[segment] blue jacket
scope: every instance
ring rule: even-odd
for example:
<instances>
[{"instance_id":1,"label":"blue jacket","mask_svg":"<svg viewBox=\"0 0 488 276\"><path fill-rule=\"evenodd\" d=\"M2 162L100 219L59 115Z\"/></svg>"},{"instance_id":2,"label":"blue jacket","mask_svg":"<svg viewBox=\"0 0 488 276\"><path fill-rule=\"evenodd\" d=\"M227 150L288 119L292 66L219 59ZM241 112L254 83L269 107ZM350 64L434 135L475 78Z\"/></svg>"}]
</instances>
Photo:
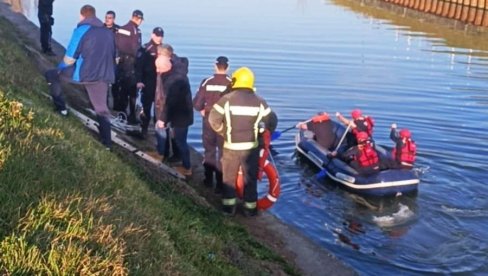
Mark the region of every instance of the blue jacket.
<instances>
[{"instance_id":1,"label":"blue jacket","mask_svg":"<svg viewBox=\"0 0 488 276\"><path fill-rule=\"evenodd\" d=\"M72 79L77 82L82 82L80 83L103 81L112 84L115 80L115 42L113 32L105 27L101 21L95 17L89 17L80 22L74 31L62 62L58 65L58 69L63 70L74 65Z\"/></svg>"}]
</instances>

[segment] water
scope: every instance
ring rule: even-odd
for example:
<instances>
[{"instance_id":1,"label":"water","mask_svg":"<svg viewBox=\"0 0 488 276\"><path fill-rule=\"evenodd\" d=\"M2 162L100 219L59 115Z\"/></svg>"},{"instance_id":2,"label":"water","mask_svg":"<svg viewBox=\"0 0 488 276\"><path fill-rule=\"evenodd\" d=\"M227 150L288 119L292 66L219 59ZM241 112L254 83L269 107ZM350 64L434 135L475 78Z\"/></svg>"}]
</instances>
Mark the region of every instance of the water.
<instances>
[{"instance_id":1,"label":"water","mask_svg":"<svg viewBox=\"0 0 488 276\"><path fill-rule=\"evenodd\" d=\"M365 199L339 189L329 181L318 181L313 178L315 171L294 156L293 132L286 132L274 145L276 163L282 179L283 193L271 212L285 222L295 227L364 275L450 273L488 274L488 189L485 181L488 169L487 130L487 110L488 44L485 36L469 35L375 9L345 0L327 1L260 0L238 1L216 0L174 2L138 1L138 5L112 0L94 4L101 15L108 9L116 10L118 24L125 24L132 10L138 8L144 11L146 19L141 27L146 42L153 27L160 25L165 29L165 42L172 44L179 55L189 57L192 87L195 91L201 79L210 74L214 57L228 55L232 69L247 65L255 71L257 89L280 117L279 129L284 129L320 111L349 113L353 108L359 108L376 119L375 138L380 144L392 145L388 139L389 125L395 121L400 127L410 127L419 148L417 168L422 173L418 195L381 200ZM65 45L78 18L78 10L86 1L55 1L55 16L54 37ZM189 140L200 151L200 117L196 114L197 121L191 129ZM28 14L37 23L31 2L23 2Z\"/></svg>"}]
</instances>

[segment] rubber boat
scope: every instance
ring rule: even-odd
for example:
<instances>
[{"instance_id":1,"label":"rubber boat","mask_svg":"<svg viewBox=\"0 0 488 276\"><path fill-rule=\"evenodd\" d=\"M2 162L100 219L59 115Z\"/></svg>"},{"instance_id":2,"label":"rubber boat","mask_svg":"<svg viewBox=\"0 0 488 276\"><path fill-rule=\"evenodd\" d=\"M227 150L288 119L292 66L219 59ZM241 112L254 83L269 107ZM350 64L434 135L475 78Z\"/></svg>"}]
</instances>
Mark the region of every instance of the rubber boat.
<instances>
[{"instance_id":1,"label":"rubber boat","mask_svg":"<svg viewBox=\"0 0 488 276\"><path fill-rule=\"evenodd\" d=\"M416 192L418 188L419 178L417 171L412 169L382 168L376 173L368 175L361 175L354 169L345 162L339 158L331 158L328 155L338 144L346 130L344 126L332 120L333 126L333 131L335 136L332 150L323 148L314 139L314 133L308 130L300 129L296 137L296 148L297 152L313 163L317 168L321 170L320 175L326 175L346 189L362 195L375 196L392 196ZM375 144L375 149L377 150L381 163L391 164L391 152L387 151L384 147ZM338 153L344 152L348 147L345 142L350 139L345 139L342 146L338 149ZM346 135L353 135L350 132Z\"/></svg>"}]
</instances>

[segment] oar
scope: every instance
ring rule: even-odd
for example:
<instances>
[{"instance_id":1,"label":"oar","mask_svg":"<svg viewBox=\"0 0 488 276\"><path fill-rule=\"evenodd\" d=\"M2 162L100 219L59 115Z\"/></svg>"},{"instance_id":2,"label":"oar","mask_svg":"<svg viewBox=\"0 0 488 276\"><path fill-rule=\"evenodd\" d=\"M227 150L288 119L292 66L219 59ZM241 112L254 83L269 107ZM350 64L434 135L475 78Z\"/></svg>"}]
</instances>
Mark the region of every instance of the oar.
<instances>
[{"instance_id":1,"label":"oar","mask_svg":"<svg viewBox=\"0 0 488 276\"><path fill-rule=\"evenodd\" d=\"M309 122L313 120L311 119L307 120L302 122L300 122L295 125L285 129L282 131L274 131L271 136L271 139L272 141L277 139L281 137L282 134L296 128L300 124L304 124Z\"/></svg>"},{"instance_id":2,"label":"oar","mask_svg":"<svg viewBox=\"0 0 488 276\"><path fill-rule=\"evenodd\" d=\"M337 154L337 151L341 145L345 138L352 124L353 123L349 123L340 140L338 144L333 152L336 152ZM316 179L320 179L326 176L326 170L325 168L320 171L320 172L315 175ZM329 162L323 167L326 167L331 160L331 158L329 158Z\"/></svg>"}]
</instances>

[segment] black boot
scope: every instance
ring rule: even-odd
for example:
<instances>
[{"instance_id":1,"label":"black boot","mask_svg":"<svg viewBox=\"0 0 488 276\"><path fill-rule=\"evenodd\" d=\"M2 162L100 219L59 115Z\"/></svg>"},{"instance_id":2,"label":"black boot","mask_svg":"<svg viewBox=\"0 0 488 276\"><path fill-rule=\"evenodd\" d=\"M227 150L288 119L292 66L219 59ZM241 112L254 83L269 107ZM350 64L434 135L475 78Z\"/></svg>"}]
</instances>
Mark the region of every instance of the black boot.
<instances>
[{"instance_id":1,"label":"black boot","mask_svg":"<svg viewBox=\"0 0 488 276\"><path fill-rule=\"evenodd\" d=\"M111 133L111 125L110 121L107 117L103 116L97 115L97 119L99 123L99 136L102 143L107 149L111 149L112 144Z\"/></svg>"},{"instance_id":2,"label":"black boot","mask_svg":"<svg viewBox=\"0 0 488 276\"><path fill-rule=\"evenodd\" d=\"M216 186L214 190L215 193L218 194L222 193L223 187L223 176L221 171L217 170L215 170L216 180Z\"/></svg>"},{"instance_id":3,"label":"black boot","mask_svg":"<svg viewBox=\"0 0 488 276\"><path fill-rule=\"evenodd\" d=\"M203 182L206 187L212 187L213 185L213 183L214 167L208 164L205 163L203 164L204 168L204 177L205 177Z\"/></svg>"}]
</instances>

